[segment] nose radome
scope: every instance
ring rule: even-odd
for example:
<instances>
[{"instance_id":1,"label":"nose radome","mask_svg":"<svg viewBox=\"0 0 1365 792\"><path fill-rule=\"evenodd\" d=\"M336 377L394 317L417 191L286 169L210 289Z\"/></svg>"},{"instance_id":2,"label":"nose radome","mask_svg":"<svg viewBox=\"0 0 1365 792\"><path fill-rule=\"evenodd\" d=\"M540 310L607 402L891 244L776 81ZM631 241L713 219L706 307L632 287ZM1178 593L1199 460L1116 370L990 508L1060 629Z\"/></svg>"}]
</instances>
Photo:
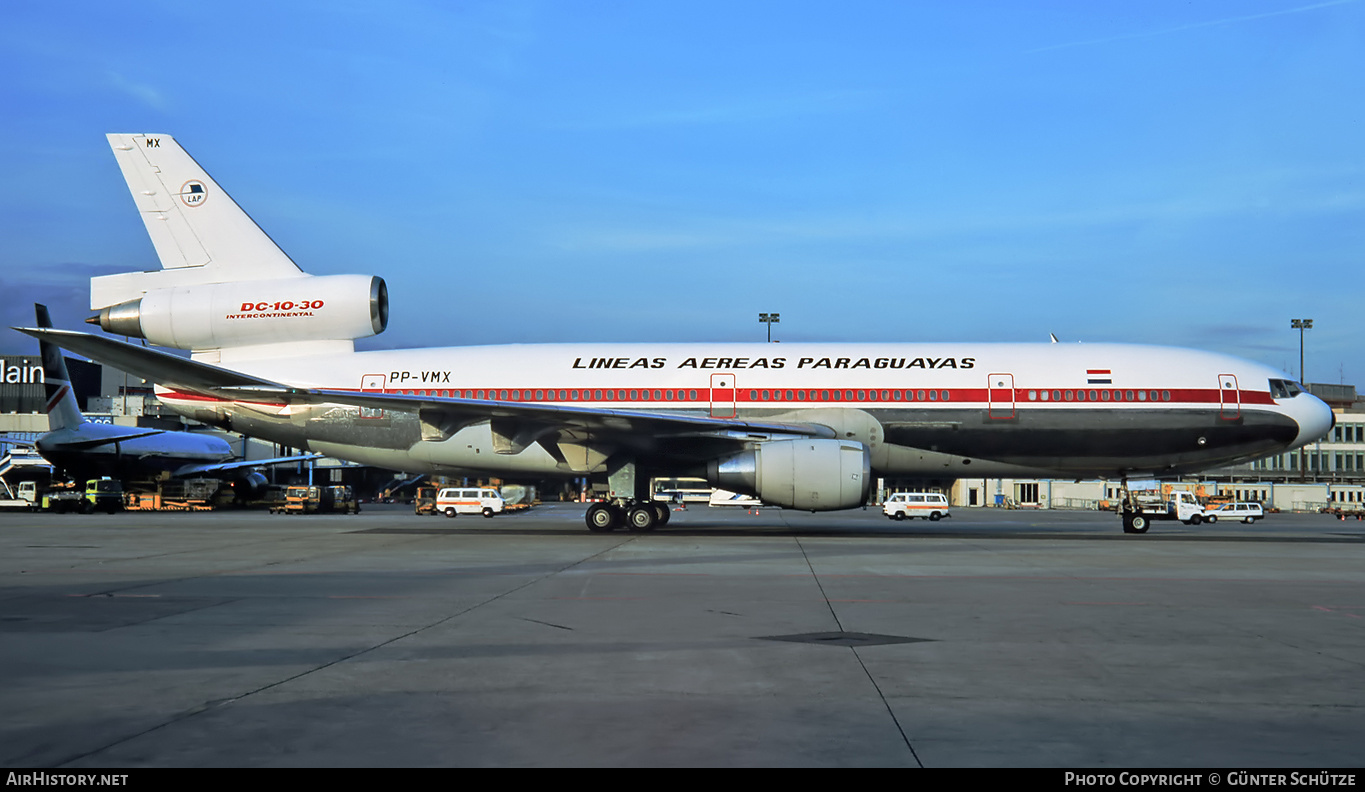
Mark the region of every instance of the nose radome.
<instances>
[{"instance_id":1,"label":"nose radome","mask_svg":"<svg viewBox=\"0 0 1365 792\"><path fill-rule=\"evenodd\" d=\"M1301 428L1293 446L1297 448L1306 445L1319 439L1328 434L1336 424L1336 417L1330 406L1320 399L1304 392L1290 402L1294 408L1292 416Z\"/></svg>"}]
</instances>

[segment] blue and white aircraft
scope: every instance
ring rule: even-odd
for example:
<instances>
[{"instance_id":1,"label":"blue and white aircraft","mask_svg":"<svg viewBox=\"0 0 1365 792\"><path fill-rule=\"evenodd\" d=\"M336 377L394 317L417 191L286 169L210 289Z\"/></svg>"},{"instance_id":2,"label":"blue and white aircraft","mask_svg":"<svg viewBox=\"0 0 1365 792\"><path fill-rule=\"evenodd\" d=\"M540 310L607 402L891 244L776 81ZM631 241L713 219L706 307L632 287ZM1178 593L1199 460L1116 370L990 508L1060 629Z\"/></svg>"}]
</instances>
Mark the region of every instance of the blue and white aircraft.
<instances>
[{"instance_id":1,"label":"blue and white aircraft","mask_svg":"<svg viewBox=\"0 0 1365 792\"><path fill-rule=\"evenodd\" d=\"M90 421L79 409L61 351L54 343L39 341L43 365L49 431L31 443L36 451L56 468L81 481L105 476L120 479L150 479L168 475L174 478L216 478L232 480L235 485L256 489L265 485L267 479L255 468L318 458L318 454L249 461L237 460L228 442L219 436L203 433L129 427ZM39 328L52 328L47 306L35 304L37 324Z\"/></svg>"}]
</instances>

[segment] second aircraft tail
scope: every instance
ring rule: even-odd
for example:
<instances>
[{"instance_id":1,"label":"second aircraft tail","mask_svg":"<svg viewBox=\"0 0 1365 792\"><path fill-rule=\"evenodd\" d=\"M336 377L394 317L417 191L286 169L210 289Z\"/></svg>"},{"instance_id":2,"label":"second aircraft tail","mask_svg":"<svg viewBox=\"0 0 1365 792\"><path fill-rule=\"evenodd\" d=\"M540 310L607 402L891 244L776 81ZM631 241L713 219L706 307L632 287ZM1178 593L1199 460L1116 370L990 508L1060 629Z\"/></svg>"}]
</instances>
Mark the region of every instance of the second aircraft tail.
<instances>
[{"instance_id":1,"label":"second aircraft tail","mask_svg":"<svg viewBox=\"0 0 1365 792\"><path fill-rule=\"evenodd\" d=\"M46 401L45 411L49 415L49 431L77 426L87 421L79 408L72 388L68 371L60 348L50 342L40 340L40 350L43 364ZM50 329L52 325L48 308L41 304L35 304L37 327Z\"/></svg>"}]
</instances>

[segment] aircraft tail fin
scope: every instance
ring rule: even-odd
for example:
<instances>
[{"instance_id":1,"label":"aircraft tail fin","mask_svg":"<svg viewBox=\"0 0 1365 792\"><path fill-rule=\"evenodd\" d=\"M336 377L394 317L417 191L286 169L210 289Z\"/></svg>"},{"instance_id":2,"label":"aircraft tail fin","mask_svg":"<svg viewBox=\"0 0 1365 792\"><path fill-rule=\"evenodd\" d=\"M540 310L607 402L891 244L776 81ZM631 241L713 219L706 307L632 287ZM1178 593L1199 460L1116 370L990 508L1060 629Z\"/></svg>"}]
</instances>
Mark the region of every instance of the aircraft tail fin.
<instances>
[{"instance_id":1,"label":"aircraft tail fin","mask_svg":"<svg viewBox=\"0 0 1365 792\"><path fill-rule=\"evenodd\" d=\"M152 289L238 281L254 281L301 277L305 274L170 135L116 133L106 135L163 268L159 271L120 274L91 278L91 308L96 310L135 299Z\"/></svg>"},{"instance_id":2,"label":"aircraft tail fin","mask_svg":"<svg viewBox=\"0 0 1365 792\"><path fill-rule=\"evenodd\" d=\"M86 421L78 405L72 388L68 371L60 348L50 342L40 340L40 350L43 363L46 404L45 410L49 417L49 429L54 430L76 426ZM52 324L48 308L44 305L35 303L37 325L42 328L51 328Z\"/></svg>"}]
</instances>

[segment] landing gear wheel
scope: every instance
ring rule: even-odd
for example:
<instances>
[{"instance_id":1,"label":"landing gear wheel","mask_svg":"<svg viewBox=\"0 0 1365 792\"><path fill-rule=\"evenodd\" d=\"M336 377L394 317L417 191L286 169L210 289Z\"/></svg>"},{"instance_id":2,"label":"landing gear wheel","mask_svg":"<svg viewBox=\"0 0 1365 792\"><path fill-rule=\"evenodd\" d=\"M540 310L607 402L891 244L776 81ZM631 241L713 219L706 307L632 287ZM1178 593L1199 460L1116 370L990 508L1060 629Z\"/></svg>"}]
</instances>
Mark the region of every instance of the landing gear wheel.
<instances>
[{"instance_id":1,"label":"landing gear wheel","mask_svg":"<svg viewBox=\"0 0 1365 792\"><path fill-rule=\"evenodd\" d=\"M598 503L589 508L585 516L587 527L594 532L609 532L615 530L618 525L618 511L609 505Z\"/></svg>"},{"instance_id":2,"label":"landing gear wheel","mask_svg":"<svg viewBox=\"0 0 1365 792\"><path fill-rule=\"evenodd\" d=\"M629 529L633 532L646 532L651 531L658 525L657 513L652 505L637 505L629 509L626 516Z\"/></svg>"}]
</instances>

